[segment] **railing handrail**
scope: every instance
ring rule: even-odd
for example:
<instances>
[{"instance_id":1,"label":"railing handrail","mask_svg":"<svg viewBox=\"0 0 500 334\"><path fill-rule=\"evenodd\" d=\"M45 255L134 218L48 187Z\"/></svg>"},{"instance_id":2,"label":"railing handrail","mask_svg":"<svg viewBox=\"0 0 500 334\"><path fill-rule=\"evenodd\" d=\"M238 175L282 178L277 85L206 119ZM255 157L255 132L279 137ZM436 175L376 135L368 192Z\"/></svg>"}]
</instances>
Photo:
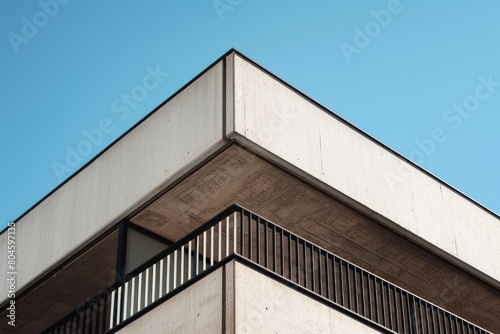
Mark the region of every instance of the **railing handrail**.
<instances>
[{"instance_id":1,"label":"railing handrail","mask_svg":"<svg viewBox=\"0 0 500 334\"><path fill-rule=\"evenodd\" d=\"M241 209L250 213L265 220L280 229L296 238L301 240L328 254L337 258L360 270L373 276L389 285L393 286L417 299L421 300L454 316L455 317L467 322L470 323L469 321L427 300L379 276L355 264L350 261L345 259L322 247L309 241L295 233L281 226L274 223L269 220L238 204L235 203L230 206L227 210L234 207ZM480 327L475 325L473 326Z\"/></svg>"},{"instance_id":2,"label":"railing handrail","mask_svg":"<svg viewBox=\"0 0 500 334\"><path fill-rule=\"evenodd\" d=\"M369 303L375 303L375 312L376 319L374 322L392 331L392 328L387 327L385 318L388 310L390 327L392 323L391 302L394 302L393 307L396 308L398 304L396 297L396 292L398 292L399 302L399 306L401 310L401 315L398 315L396 309L397 318L397 322L400 316L403 321L403 330L412 322L410 329L412 332L417 331L415 321L415 301L420 311L420 316L422 317L422 302L425 308L425 316L422 318L429 330L431 324L428 322L432 320L432 328L435 327L436 316L433 312L435 307L437 314L438 325L441 329L440 319L442 319L446 328L448 320L451 329L453 319L453 325L458 326L455 320L460 320L463 329L464 322L468 329L472 326L473 330L479 330L480 333L491 333L457 315L442 308L394 284L389 281L378 276L329 251L322 247L318 246L283 227L280 226L237 204L233 204L170 246L142 264L106 288L59 321L45 331L45 333L52 333L53 328L57 328L74 318L79 316L78 311L82 307L87 312L88 307L92 313L94 308L98 305L97 309L105 313L97 313L97 318L100 314L104 319L109 311L109 317L111 322L109 328L106 327L105 320L100 321L104 323L94 325L98 332L104 332L114 327L127 318L127 312L132 316L134 307L137 306L136 314L148 306L155 301L154 296L158 293L158 299L163 298L169 294L169 286L173 286L172 290L203 273L206 269L206 263L202 262L203 266L203 270L198 274L201 254L199 250L201 242L199 239L203 235L203 262L206 258L206 235L207 231L211 231L210 242L211 248L210 259L211 263L209 267L213 266L215 257L214 248L214 228L219 223L218 236L218 261L221 261L234 253L240 255L245 258L244 238L248 238L249 242L247 254L250 256L247 259L259 266L261 266L268 270L268 253L265 254L265 267L261 264L260 254L257 261L252 260L252 245L254 236L252 233L252 216L255 217L255 225L259 234L255 234L258 255L262 246L259 242L260 234L259 228L263 223L265 235L265 250L268 251L268 227L272 228L273 251L274 257L273 262L274 270L271 271L295 284L296 284L324 298L321 289L321 283L324 278L321 272L322 258L324 255L326 276L326 285L329 285L328 267L329 259L331 259L333 284L332 287L326 286L327 291L333 290L335 300L330 298L330 292L327 292L328 296L327 299L337 305L373 322L372 304L369 304L369 313L370 319L366 314L366 309L362 313L358 310L358 302L356 274L359 270L361 283L360 287L362 295L361 300L365 309L365 304L363 297L368 294ZM175 263L173 267L174 272L173 277L173 283L166 277L166 292L163 296L160 285L160 293L152 289L149 293L147 282L151 272L151 276L155 275L157 267L162 268L167 267L167 273L165 276L169 276L170 260L173 256ZM187 253L187 260L189 264L187 270L191 270L196 267L195 275L188 274L188 279L184 282L184 253L180 250L185 250L185 245L189 245L189 249L193 254ZM283 236L287 236L288 252L288 267L290 279L284 274L284 258L287 254L283 249L283 245L284 241ZM225 240L225 256L221 258L222 241L221 240L222 222L226 221ZM342 285L344 281L342 270L345 265L347 278L345 282L347 284L348 304L347 308L344 301L344 288ZM180 285L176 285L176 278L178 273L176 273L177 257L177 251L181 251L181 262L178 269L181 273ZM318 274L316 278L319 282L319 293L315 291L315 286L314 279L316 275L314 265L314 255L317 253ZM144 291L145 297L144 305L141 309L141 293L143 286L141 285L143 272L146 278L144 280L146 286ZM354 289L355 306L357 310L350 310L351 304L351 291L349 289ZM340 290L342 294L341 304L337 302L336 292L339 287L334 284L340 284ZM281 261L278 265L281 269L281 275L276 268L276 255L278 251L282 251L279 255ZM233 239L229 238L230 227L229 218L233 216ZM349 287L352 281L349 276L351 266L354 274L354 287ZM280 250L276 249L277 236L276 231L278 231L280 236ZM379 319L380 311L377 307L378 303L382 303L382 323ZM303 284L300 283L300 272L301 264L304 271ZM248 217L248 235L245 235L245 217ZM299 250L302 246L303 264L300 263L299 254ZM405 317L404 313L407 306L406 315L412 319L407 319L408 325L404 323ZM151 294L152 301L148 305L146 294ZM296 283L292 278L292 270L296 271ZM134 305L134 293L138 293L137 300L137 305ZM292 266L292 258L295 254L296 268ZM307 284L307 277L310 274L312 278L312 283ZM295 246L294 253L291 252L292 242L295 239ZM374 301L371 300L372 293L369 288L373 286L374 294ZM229 239L233 246L232 252L229 254ZM306 254L308 250L311 257L308 265ZM239 222L242 226L238 232L240 235L237 236L237 226ZM108 309L108 300L111 295L111 309ZM384 299L388 304L389 310L384 309ZM429 318L427 305L430 305L431 320ZM340 276L335 270L337 262L340 272ZM191 242L194 242L196 249L191 250ZM242 221L237 221L236 217L238 212ZM335 283L335 277L340 277L340 282ZM384 283L386 286L386 291L387 295L382 295L384 291ZM377 298L377 287L379 287L380 294ZM139 282L136 286L135 278L138 278ZM366 275L366 288L363 279ZM308 272L309 264L311 265L311 272ZM126 299L129 292L131 300ZM190 267L192 260L195 267ZM151 282L156 282L156 275ZM241 244L238 243L237 237L240 238ZM131 311L127 311L127 305L128 305ZM380 281L380 286L378 286L377 280ZM239 247L241 251L241 255L238 251ZM309 284L313 288L307 288ZM137 291L133 290L137 285ZM111 319L116 316L118 319ZM163 273L159 273L161 278ZM397 327L399 331L399 321ZM161 279L159 284L163 283ZM442 318L440 312L443 312ZM392 298L391 295L391 287L392 289ZM86 313L82 316L85 318ZM77 320L83 322L85 320ZM167 264L164 264L165 259ZM419 323L419 326L423 324Z\"/></svg>"},{"instance_id":3,"label":"railing handrail","mask_svg":"<svg viewBox=\"0 0 500 334\"><path fill-rule=\"evenodd\" d=\"M236 204L232 204L221 212L183 237L170 245L165 249L161 251L116 281L111 285L103 290L107 290L112 287L118 286L131 280L133 276L138 274L157 262L163 258L171 254L175 251L180 249L180 247L190 240L197 236L202 232L205 231L219 222L218 217L225 216L226 213L236 208L246 209Z\"/></svg>"}]
</instances>

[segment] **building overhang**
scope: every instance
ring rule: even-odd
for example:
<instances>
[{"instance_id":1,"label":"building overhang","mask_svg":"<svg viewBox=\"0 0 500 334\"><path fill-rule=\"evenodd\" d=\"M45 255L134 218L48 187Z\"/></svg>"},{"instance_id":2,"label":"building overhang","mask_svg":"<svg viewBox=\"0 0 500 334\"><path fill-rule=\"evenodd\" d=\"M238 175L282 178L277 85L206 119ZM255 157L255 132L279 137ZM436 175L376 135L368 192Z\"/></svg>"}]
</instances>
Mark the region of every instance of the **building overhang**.
<instances>
[{"instance_id":1,"label":"building overhang","mask_svg":"<svg viewBox=\"0 0 500 334\"><path fill-rule=\"evenodd\" d=\"M16 223L18 271L17 286L21 293L108 232L125 219L174 241L204 222L230 203L237 202L328 249L439 304L440 299L451 310L463 307L463 300L473 303L464 316L481 313L478 304L495 312L499 310L500 262L490 260L500 257L500 218L435 178L292 88L234 50L226 54L19 219ZM441 294L452 289L461 291L461 297L452 301ZM0 285L4 305L9 287L4 280ZM7 238L4 232L0 237L0 247L7 247ZM8 272L5 261L0 264L0 270Z\"/></svg>"},{"instance_id":2,"label":"building overhang","mask_svg":"<svg viewBox=\"0 0 500 334\"><path fill-rule=\"evenodd\" d=\"M337 332L352 332L364 334L384 333L383 328L371 327L315 300L235 260L233 260L226 265L216 270L130 324L117 331L120 334L144 332L191 333L266 333L290 332L294 333L317 332L330 332L333 328Z\"/></svg>"}]
</instances>

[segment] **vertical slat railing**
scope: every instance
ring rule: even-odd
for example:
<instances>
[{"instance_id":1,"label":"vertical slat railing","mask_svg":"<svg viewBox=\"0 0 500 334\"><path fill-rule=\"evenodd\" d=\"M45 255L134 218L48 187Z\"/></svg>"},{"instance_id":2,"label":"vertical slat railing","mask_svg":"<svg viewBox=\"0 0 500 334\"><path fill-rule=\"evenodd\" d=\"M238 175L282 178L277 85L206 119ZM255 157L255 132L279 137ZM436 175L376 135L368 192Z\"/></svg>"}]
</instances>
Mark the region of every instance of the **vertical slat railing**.
<instances>
[{"instance_id":1,"label":"vertical slat railing","mask_svg":"<svg viewBox=\"0 0 500 334\"><path fill-rule=\"evenodd\" d=\"M440 332L453 333L467 333L471 327L471 333L483 334L489 332L436 306L349 262L246 210L241 209L241 218L238 254L286 279L311 291L334 303L366 318L396 333L435 333ZM264 258L262 261L259 252L264 249Z\"/></svg>"},{"instance_id":2,"label":"vertical slat railing","mask_svg":"<svg viewBox=\"0 0 500 334\"><path fill-rule=\"evenodd\" d=\"M153 303L172 293L232 254L236 254L341 307L397 333L470 333L485 334L489 332L433 304L422 299L399 287L353 264L277 225L237 205L233 205L128 275L82 305L76 310L49 328L43 333L105 333Z\"/></svg>"}]
</instances>

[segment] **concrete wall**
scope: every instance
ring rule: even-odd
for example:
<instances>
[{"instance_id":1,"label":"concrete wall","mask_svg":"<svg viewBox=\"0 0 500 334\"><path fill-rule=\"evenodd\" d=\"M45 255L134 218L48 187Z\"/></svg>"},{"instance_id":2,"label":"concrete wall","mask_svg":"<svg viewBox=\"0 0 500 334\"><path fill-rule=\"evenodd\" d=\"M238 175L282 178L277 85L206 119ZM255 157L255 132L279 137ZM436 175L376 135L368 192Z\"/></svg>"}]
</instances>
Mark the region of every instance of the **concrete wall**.
<instances>
[{"instance_id":1,"label":"concrete wall","mask_svg":"<svg viewBox=\"0 0 500 334\"><path fill-rule=\"evenodd\" d=\"M498 218L441 184L335 118L238 55L232 54L227 57L225 115L223 101L223 67L221 61L176 96L22 218L16 224L17 287L18 291L74 253L184 174L199 162L224 146L224 130L229 137L252 149L330 193L343 199L367 214L371 215L494 284L500 286L500 262L490 260L500 258L500 222ZM7 282L0 279L0 291L2 302L6 300ZM7 233L0 235L0 249L7 249ZM390 175L403 175L396 184L388 180ZM0 272L7 272L7 261L0 261Z\"/></svg>"},{"instance_id":2,"label":"concrete wall","mask_svg":"<svg viewBox=\"0 0 500 334\"><path fill-rule=\"evenodd\" d=\"M355 333L364 334L379 333L379 332L350 317L349 317L290 288L239 263L235 263L234 317L236 334L251 333L318 333L347 334Z\"/></svg>"},{"instance_id":3,"label":"concrete wall","mask_svg":"<svg viewBox=\"0 0 500 334\"><path fill-rule=\"evenodd\" d=\"M229 93L227 110L235 113L226 117L229 137L259 152L279 164L317 185L326 191L339 197L371 216L378 219L411 238L495 285L500 286L500 261L491 260L500 258L500 219L401 159L393 153L322 110L302 96L239 56L230 55L228 64L234 63L234 70L229 71L228 88L234 83L234 92Z\"/></svg>"},{"instance_id":4,"label":"concrete wall","mask_svg":"<svg viewBox=\"0 0 500 334\"><path fill-rule=\"evenodd\" d=\"M180 93L89 165L19 220L16 225L17 287L18 291L61 260L66 258L140 205L195 164L222 146L222 64L219 63ZM7 280L0 280L0 295L3 302L7 298ZM7 249L7 233L0 235L0 249ZM7 273L7 261L0 261L0 272Z\"/></svg>"},{"instance_id":5,"label":"concrete wall","mask_svg":"<svg viewBox=\"0 0 500 334\"><path fill-rule=\"evenodd\" d=\"M223 301L223 293L222 274L223 268L220 268L209 275L168 300L117 332L118 334L155 333L159 334L164 333L198 333L202 334L211 333L222 333Z\"/></svg>"},{"instance_id":6,"label":"concrete wall","mask_svg":"<svg viewBox=\"0 0 500 334\"><path fill-rule=\"evenodd\" d=\"M224 267L217 270L117 332L121 334L136 333L230 333L238 334L253 333L329 333L335 334L348 333L370 334L379 332L350 317L336 311L292 289L237 262L233 261Z\"/></svg>"}]
</instances>

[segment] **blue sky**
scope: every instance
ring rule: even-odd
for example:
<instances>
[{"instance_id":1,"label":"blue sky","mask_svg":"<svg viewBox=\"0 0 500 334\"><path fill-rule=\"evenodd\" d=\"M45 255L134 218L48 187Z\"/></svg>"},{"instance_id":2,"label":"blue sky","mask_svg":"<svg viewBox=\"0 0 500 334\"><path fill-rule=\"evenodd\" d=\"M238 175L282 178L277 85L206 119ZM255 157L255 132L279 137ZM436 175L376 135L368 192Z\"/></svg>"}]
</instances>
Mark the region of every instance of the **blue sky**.
<instances>
[{"instance_id":1,"label":"blue sky","mask_svg":"<svg viewBox=\"0 0 500 334\"><path fill-rule=\"evenodd\" d=\"M500 142L500 20L500 2L492 0L478 2L443 0L438 2L402 0L255 1L245 0L97 1L41 0L37 1L5 1L0 4L0 92L0 136L2 163L0 167L0 229L17 218L79 168L225 52L234 47L295 87L380 141L496 213L500 213L500 159L498 149ZM93 130L100 127L107 130L88 147L82 144ZM146 76L152 72L157 74L146 89L138 90ZM82 153L69 165L64 162L70 151ZM390 182L401 182L401 175L384 175ZM124 102L124 98L135 90L135 101Z\"/></svg>"}]
</instances>

